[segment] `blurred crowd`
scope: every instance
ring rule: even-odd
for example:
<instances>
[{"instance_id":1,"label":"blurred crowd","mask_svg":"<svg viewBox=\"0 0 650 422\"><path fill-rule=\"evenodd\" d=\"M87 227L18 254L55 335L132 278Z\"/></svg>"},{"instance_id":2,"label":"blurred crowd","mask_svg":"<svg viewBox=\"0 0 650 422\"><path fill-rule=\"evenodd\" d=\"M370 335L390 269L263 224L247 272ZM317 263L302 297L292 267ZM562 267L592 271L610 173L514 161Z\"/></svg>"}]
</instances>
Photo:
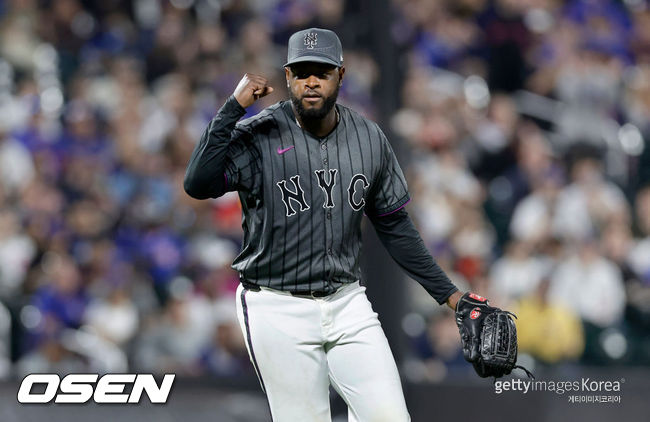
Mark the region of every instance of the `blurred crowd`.
<instances>
[{"instance_id":1,"label":"blurred crowd","mask_svg":"<svg viewBox=\"0 0 650 422\"><path fill-rule=\"evenodd\" d=\"M376 90L382 71L368 47L367 1L319 0L108 0L6 0L0 8L0 379L35 372L131 371L174 372L180 375L230 376L252 372L233 306L238 275L229 267L241 243L241 215L237 196L231 193L217 200L195 201L182 191L186 163L203 129L246 71L265 75L276 88L285 86L282 66L290 33L313 25L334 29L345 47L346 76L339 101L372 118L378 118ZM650 134L650 5L647 1L459 0L453 1L393 0L389 30L399 55L395 62L402 74L400 103L391 119L379 122L396 142L406 143L403 161L414 200L408 208L433 255L459 286L486 295L495 304L517 312L522 358L543 365L649 363L650 277L650 155L644 141ZM451 371L465 371L453 315L423 296L412 281L411 310L402 324L412 346L404 369L411 379L441 380ZM286 96L281 88L249 109L249 116Z\"/></svg>"},{"instance_id":2,"label":"blurred crowd","mask_svg":"<svg viewBox=\"0 0 650 422\"><path fill-rule=\"evenodd\" d=\"M182 181L189 157L204 128L246 71L267 76L274 87L283 87L286 43L290 34L311 24L333 28L343 21L344 2L181 0L87 1L75 0L13 0L0 2L0 267L0 379L34 372L117 371L173 372L181 376L253 374L236 317L234 297L239 277L229 266L241 247L241 212L236 193L211 201L195 201L183 192ZM368 114L372 114L372 87L379 71L367 51L346 50L348 84L341 91L341 98ZM249 116L285 97L280 88L272 95L248 109Z\"/></svg>"},{"instance_id":3,"label":"blurred crowd","mask_svg":"<svg viewBox=\"0 0 650 422\"><path fill-rule=\"evenodd\" d=\"M390 125L407 142L414 158L408 169L414 201L411 209L429 249L457 283L486 296L494 305L517 312L521 360L535 367L570 371L578 365L647 365L650 361L650 305L650 152L646 141L650 136L650 3L643 1L466 0L451 2L404 1L395 2L401 12L394 26L407 50L407 68L400 106ZM414 379L440 380L453 371L468 371L455 337L453 315L443 308L432 309L419 299L421 290L415 286L413 296L418 312L407 315L402 324L412 340L413 354L407 373Z\"/></svg>"}]
</instances>

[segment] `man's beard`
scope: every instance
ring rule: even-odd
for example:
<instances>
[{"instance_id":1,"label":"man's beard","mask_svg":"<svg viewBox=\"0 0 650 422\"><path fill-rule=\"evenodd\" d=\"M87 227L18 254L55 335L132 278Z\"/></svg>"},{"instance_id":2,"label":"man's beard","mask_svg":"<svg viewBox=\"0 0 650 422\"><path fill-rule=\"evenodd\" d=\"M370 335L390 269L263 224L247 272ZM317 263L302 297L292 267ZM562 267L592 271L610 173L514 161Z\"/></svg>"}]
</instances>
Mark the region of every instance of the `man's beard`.
<instances>
[{"instance_id":1,"label":"man's beard","mask_svg":"<svg viewBox=\"0 0 650 422\"><path fill-rule=\"evenodd\" d=\"M336 103L339 91L339 87L338 84L335 91L330 97L321 97L323 100L323 105L319 108L314 108L306 109L303 107L302 98L294 96L290 88L289 91L289 96L294 107L302 121L310 121L321 120L329 113Z\"/></svg>"}]
</instances>

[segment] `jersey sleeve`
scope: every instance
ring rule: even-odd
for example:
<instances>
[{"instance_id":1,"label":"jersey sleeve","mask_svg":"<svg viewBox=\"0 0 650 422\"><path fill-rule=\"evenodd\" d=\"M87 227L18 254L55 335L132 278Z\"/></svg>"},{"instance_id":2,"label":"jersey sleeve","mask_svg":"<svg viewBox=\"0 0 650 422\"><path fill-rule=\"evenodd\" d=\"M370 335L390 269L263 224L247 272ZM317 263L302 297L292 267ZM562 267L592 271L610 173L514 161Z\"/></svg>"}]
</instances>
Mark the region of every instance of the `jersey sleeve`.
<instances>
[{"instance_id":1,"label":"jersey sleeve","mask_svg":"<svg viewBox=\"0 0 650 422\"><path fill-rule=\"evenodd\" d=\"M234 131L226 153L224 177L226 185L226 191L244 191L255 194L258 193L261 187L261 156L257 148L255 147L252 133L244 128L238 126Z\"/></svg>"},{"instance_id":2,"label":"jersey sleeve","mask_svg":"<svg viewBox=\"0 0 650 422\"><path fill-rule=\"evenodd\" d=\"M370 205L366 211L369 216L378 217L388 215L404 207L410 200L407 183L401 168L390 144L384 134L378 129L380 137L382 155L380 171L371 191Z\"/></svg>"}]
</instances>

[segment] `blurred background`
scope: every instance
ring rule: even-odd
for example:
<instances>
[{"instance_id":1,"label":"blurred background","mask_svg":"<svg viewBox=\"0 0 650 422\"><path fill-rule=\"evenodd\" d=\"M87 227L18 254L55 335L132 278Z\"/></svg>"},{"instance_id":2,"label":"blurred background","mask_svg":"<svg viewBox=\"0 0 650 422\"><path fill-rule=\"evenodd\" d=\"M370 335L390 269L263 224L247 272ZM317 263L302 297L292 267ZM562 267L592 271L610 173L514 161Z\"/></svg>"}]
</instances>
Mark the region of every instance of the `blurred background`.
<instances>
[{"instance_id":1,"label":"blurred background","mask_svg":"<svg viewBox=\"0 0 650 422\"><path fill-rule=\"evenodd\" d=\"M246 71L268 77L276 92L248 109L248 116L286 97L283 68L287 40L294 31L317 25L336 31L343 42L346 76L338 101L379 122L391 140L406 173L413 199L408 209L433 256L462 290L470 289L517 313L521 363L542 379L575 380L587 373L594 379L628 379L620 405L566 405L566 398L552 394L495 396L491 381L478 378L463 359L452 311L437 305L415 281L407 280L388 257L365 221L364 281L396 355L414 422L454 416L470 397L484 409L534 409L529 419L544 421L587 417L594 421L647 414L650 367L650 71L650 3L646 0L131 0L0 0L0 387L0 420L34 420L59 414L67 419L135 420L144 414L166 421L270 421L236 321L234 294L239 278L229 266L241 246L241 213L236 193L209 202L192 200L181 189L185 166L202 131ZM19 406L14 399L20 379L34 372L122 372L177 373L177 380L168 406L139 406L135 410L87 405L81 408ZM345 404L333 394L332 405L336 421L345 420Z\"/></svg>"}]
</instances>

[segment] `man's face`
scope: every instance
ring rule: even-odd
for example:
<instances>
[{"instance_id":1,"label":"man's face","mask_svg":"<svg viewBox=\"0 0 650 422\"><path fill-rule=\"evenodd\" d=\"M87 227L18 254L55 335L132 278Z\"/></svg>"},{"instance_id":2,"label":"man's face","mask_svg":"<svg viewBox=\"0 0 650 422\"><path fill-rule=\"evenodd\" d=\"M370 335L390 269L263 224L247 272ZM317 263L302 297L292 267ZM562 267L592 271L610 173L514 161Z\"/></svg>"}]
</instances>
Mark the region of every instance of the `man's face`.
<instances>
[{"instance_id":1,"label":"man's face","mask_svg":"<svg viewBox=\"0 0 650 422\"><path fill-rule=\"evenodd\" d=\"M285 71L290 98L296 110L302 119L323 119L335 104L345 69L326 64L309 62L295 64L285 68Z\"/></svg>"}]
</instances>

